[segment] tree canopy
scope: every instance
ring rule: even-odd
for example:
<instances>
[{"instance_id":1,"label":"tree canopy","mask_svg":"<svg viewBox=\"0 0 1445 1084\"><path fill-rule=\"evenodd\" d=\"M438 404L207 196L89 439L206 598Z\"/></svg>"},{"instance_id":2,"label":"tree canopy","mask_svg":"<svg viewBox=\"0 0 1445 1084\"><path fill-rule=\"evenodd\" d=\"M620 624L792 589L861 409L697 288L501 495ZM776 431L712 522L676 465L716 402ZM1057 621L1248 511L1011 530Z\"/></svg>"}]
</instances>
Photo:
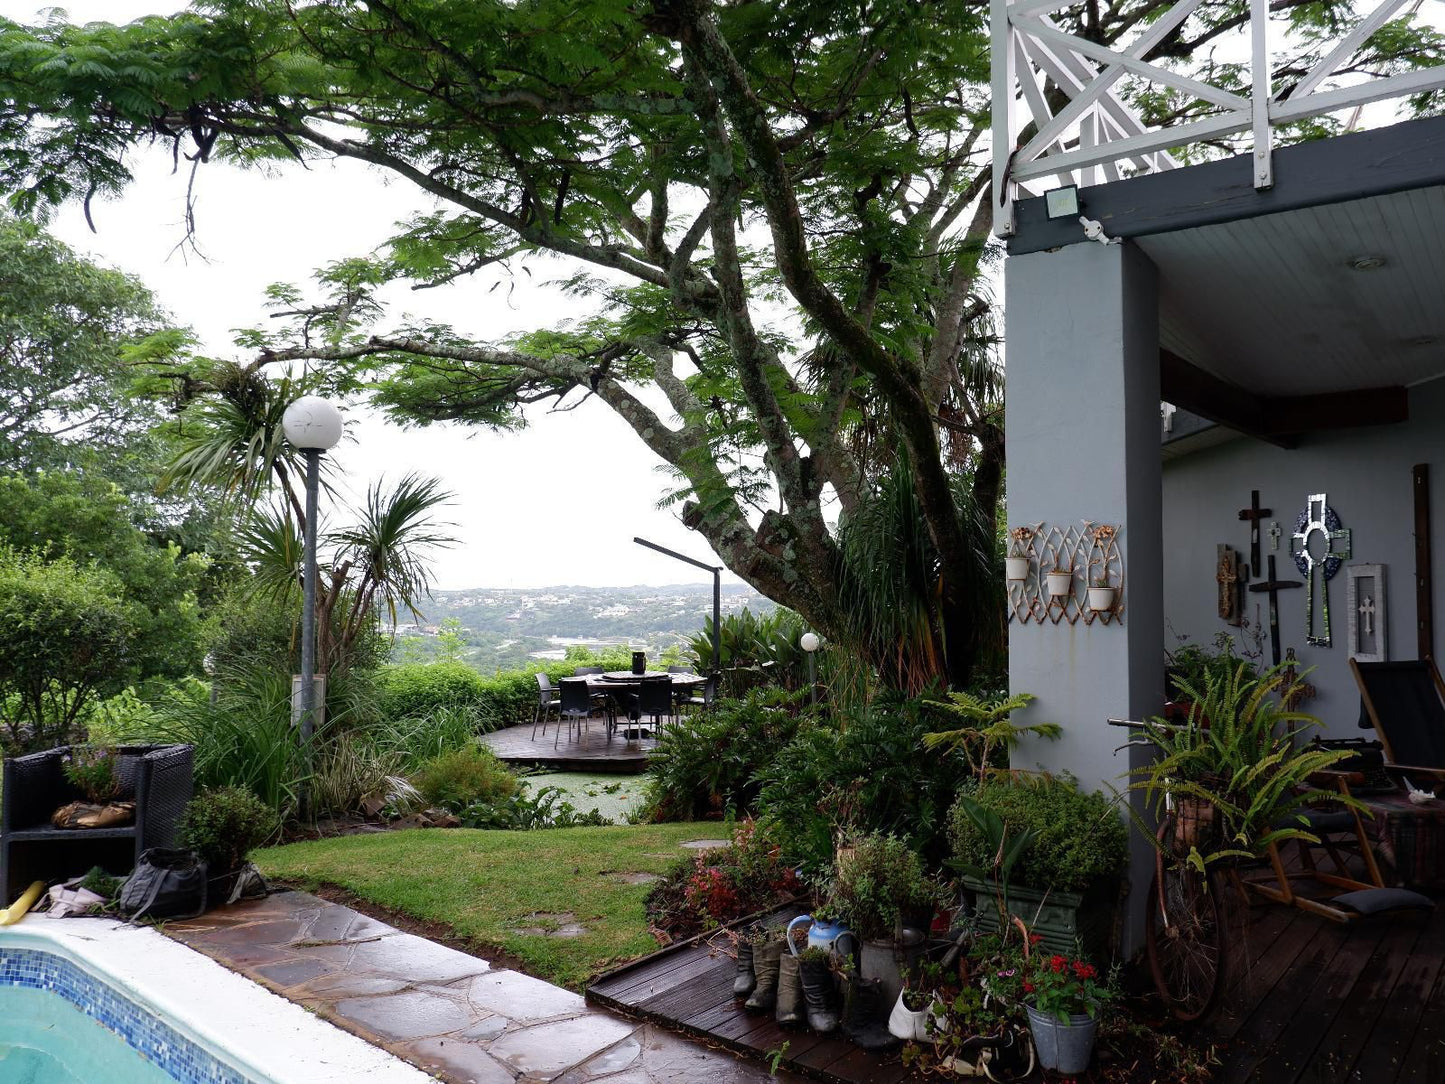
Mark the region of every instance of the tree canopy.
<instances>
[{"instance_id":1,"label":"tree canopy","mask_svg":"<svg viewBox=\"0 0 1445 1084\"><path fill-rule=\"evenodd\" d=\"M343 386L368 385L376 402L402 421L517 426L527 405L604 401L675 474L681 515L736 573L828 634L858 640L856 614L874 615L865 649L896 671L966 677L978 652L998 642L994 521L1003 479L1001 399L987 286L988 7L968 0L650 0L492 0L207 0L186 13L119 26L0 26L0 176L17 211L125 190L131 149L160 140L193 163L337 157L362 161L432 197L433 208L402 224L384 250L323 269L315 290L275 289L278 326L247 337L249 372L303 360L328 363ZM591 300L593 312L498 343L477 342L454 328L387 319L374 302L378 285L398 279L426 289L469 280L480 297L539 265L538 253L568 260L567 288ZM1357 16L1346 0L1274 0L1294 21L1292 48L1275 75L1286 82ZM1245 2L1203 4L1145 56L1182 65L1249 21ZM1060 22L1098 43L1126 40L1171 4L1165 0L1129 0L1071 7ZM1391 24L1362 48L1357 67L1385 71L1438 60L1438 40ZM1208 103L1141 91L1137 104L1151 122L1197 115ZM1247 74L1210 56L1198 63L1225 85ZM915 538L890 536L886 514L923 523ZM856 544L841 544L834 520L864 522ZM906 548L908 579L875 563L898 556Z\"/></svg>"}]
</instances>

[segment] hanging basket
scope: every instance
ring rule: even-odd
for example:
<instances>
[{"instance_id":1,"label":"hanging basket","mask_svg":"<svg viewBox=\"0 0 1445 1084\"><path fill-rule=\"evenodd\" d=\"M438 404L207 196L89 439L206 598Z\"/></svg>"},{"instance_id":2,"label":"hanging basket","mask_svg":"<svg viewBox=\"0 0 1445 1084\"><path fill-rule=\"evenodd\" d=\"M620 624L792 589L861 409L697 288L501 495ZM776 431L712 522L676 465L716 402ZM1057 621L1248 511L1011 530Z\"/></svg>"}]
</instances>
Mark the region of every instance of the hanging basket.
<instances>
[{"instance_id":1,"label":"hanging basket","mask_svg":"<svg viewBox=\"0 0 1445 1084\"><path fill-rule=\"evenodd\" d=\"M1207 842L1215 832L1216 807L1205 799L1193 797L1179 798L1175 814L1174 834L1176 846L1183 848L1198 847Z\"/></svg>"}]
</instances>

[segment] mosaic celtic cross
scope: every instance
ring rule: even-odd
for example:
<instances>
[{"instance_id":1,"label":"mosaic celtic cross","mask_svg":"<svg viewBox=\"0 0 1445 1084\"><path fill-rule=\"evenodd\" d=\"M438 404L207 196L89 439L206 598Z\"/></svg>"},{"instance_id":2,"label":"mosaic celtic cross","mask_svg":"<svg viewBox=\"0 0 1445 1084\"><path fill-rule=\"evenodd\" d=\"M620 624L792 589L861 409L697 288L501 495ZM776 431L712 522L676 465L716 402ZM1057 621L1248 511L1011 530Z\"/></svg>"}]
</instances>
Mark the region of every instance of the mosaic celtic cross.
<instances>
[{"instance_id":1,"label":"mosaic celtic cross","mask_svg":"<svg viewBox=\"0 0 1445 1084\"><path fill-rule=\"evenodd\" d=\"M1343 561L1351 557L1351 530L1342 527L1338 516L1328 504L1326 494L1309 494L1307 508L1298 515L1295 532L1291 537L1293 558L1306 583L1307 643L1316 646L1331 646L1328 591L1328 581L1334 577ZM1320 629L1316 629L1314 595L1317 569L1319 573L1320 613ZM1317 554L1310 549L1311 538L1317 533L1321 536L1323 553Z\"/></svg>"}]
</instances>

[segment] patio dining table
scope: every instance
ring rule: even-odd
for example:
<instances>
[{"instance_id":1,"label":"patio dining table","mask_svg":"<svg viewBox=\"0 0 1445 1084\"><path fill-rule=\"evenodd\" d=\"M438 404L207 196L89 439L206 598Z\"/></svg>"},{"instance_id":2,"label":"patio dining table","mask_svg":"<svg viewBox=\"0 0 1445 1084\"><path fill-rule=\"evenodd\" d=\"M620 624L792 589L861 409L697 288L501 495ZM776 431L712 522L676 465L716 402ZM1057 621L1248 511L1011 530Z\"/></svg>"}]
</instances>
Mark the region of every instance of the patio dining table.
<instances>
[{"instance_id":1,"label":"patio dining table","mask_svg":"<svg viewBox=\"0 0 1445 1084\"><path fill-rule=\"evenodd\" d=\"M611 704L631 720L633 733L638 733L642 730L638 708L638 694L644 681L669 678L674 696L680 691L689 691L705 682L706 678L695 674L671 673L663 671L648 671L640 675L627 671L611 671L600 674L585 675L589 693L607 695ZM612 716L609 722L615 722L615 712Z\"/></svg>"}]
</instances>

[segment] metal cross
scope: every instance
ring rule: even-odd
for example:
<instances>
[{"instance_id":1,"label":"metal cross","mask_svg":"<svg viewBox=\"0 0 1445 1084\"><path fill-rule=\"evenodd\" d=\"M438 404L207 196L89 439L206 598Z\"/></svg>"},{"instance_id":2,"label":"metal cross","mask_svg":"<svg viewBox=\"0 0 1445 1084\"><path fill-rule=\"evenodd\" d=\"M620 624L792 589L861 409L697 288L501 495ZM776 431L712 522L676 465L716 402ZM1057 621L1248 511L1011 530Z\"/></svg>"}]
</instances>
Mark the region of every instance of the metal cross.
<instances>
[{"instance_id":1,"label":"metal cross","mask_svg":"<svg viewBox=\"0 0 1445 1084\"><path fill-rule=\"evenodd\" d=\"M1305 524L1291 536L1293 556L1305 563L1306 574L1307 644L1327 647L1331 645L1328 598L1327 574L1323 567L1330 559L1343 560L1351 557L1351 530L1346 528L1331 530L1326 524L1328 509L1327 494L1309 494ZM1315 631L1313 598L1316 568L1322 570L1320 579L1322 632ZM1309 549L1309 540L1317 532L1324 536L1326 552L1317 556Z\"/></svg>"},{"instance_id":2,"label":"metal cross","mask_svg":"<svg viewBox=\"0 0 1445 1084\"><path fill-rule=\"evenodd\" d=\"M1357 608L1362 620L1362 631L1367 635L1373 635L1373 616L1376 611L1376 606L1372 597L1366 596Z\"/></svg>"},{"instance_id":3,"label":"metal cross","mask_svg":"<svg viewBox=\"0 0 1445 1084\"><path fill-rule=\"evenodd\" d=\"M1281 524L1277 521L1272 521L1268 530L1271 540L1271 550L1276 552L1279 548L1279 542L1282 532Z\"/></svg>"}]
</instances>

